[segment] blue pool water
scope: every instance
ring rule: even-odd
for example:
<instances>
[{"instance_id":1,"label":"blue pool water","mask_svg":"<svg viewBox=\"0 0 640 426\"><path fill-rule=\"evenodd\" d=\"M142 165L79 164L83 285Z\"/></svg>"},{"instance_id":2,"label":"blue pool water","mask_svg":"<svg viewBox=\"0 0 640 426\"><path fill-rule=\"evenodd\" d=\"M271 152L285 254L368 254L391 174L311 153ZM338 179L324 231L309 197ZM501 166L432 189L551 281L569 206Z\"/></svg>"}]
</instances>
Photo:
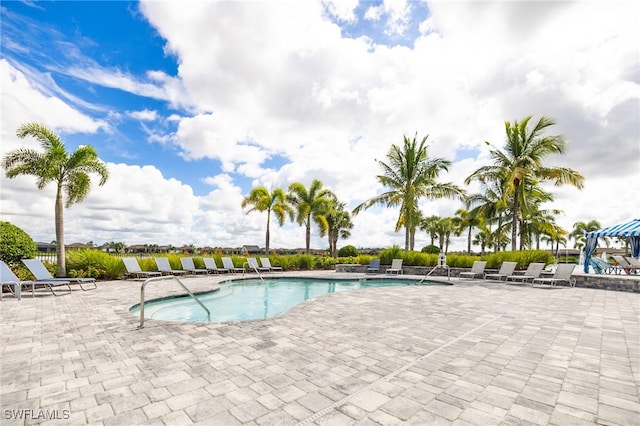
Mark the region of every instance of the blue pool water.
<instances>
[{"instance_id":1,"label":"blue pool water","mask_svg":"<svg viewBox=\"0 0 640 426\"><path fill-rule=\"evenodd\" d=\"M258 279L244 280L221 283L221 290L198 294L198 298L209 310L211 314L209 318L204 310L190 296L184 296L145 301L144 311L145 318L171 321L192 322L231 322L271 318L282 314L296 305L308 299L334 293L367 288L415 285L419 282L415 280L388 278L341 280L298 278L266 278L264 282ZM130 309L131 313L139 315L139 304ZM442 283L423 281L421 285L430 285Z\"/></svg>"}]
</instances>

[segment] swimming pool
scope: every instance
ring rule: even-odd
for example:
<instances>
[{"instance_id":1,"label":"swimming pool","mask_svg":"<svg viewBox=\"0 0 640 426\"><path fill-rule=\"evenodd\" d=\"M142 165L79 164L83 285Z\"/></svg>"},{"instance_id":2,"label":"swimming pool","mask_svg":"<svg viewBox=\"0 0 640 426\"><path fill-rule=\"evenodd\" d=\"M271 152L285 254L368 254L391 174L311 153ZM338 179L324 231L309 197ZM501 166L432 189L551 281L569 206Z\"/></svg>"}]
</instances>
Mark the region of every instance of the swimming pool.
<instances>
[{"instance_id":1,"label":"swimming pool","mask_svg":"<svg viewBox=\"0 0 640 426\"><path fill-rule=\"evenodd\" d=\"M264 282L259 279L240 280L223 282L219 290L197 294L198 299L210 310L210 316L188 295L146 301L144 307L144 318L149 319L188 322L232 322L272 318L282 314L296 305L309 299L333 293L369 288L396 286L423 285L443 285L443 283L432 281L420 282L416 280L391 278L346 279L330 279L282 277L278 278L265 278ZM129 310L133 314L140 315L140 304L134 306Z\"/></svg>"}]
</instances>

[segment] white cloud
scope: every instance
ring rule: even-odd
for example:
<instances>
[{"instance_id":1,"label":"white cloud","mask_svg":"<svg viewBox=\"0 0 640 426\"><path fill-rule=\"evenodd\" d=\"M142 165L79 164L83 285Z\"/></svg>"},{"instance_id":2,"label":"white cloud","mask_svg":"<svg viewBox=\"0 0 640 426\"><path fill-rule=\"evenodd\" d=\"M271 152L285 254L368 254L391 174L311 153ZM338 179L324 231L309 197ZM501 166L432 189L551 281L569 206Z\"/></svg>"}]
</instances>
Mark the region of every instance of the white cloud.
<instances>
[{"instance_id":1,"label":"white cloud","mask_svg":"<svg viewBox=\"0 0 640 426\"><path fill-rule=\"evenodd\" d=\"M365 13L365 19L374 21L378 21L386 16L387 20L385 26L385 33L389 35L403 35L408 27L408 24L411 18L411 4L406 0L384 0L381 5L374 6L370 6Z\"/></svg>"},{"instance_id":2,"label":"white cloud","mask_svg":"<svg viewBox=\"0 0 640 426\"><path fill-rule=\"evenodd\" d=\"M95 133L101 129L108 129L108 125L103 121L95 120L88 116L79 112L56 96L43 94L38 87L34 87L29 79L20 71L4 59L0 59L0 86L2 90L2 147L3 151L17 146L15 132L20 125L26 122L46 122L52 128L59 131Z\"/></svg>"},{"instance_id":3,"label":"white cloud","mask_svg":"<svg viewBox=\"0 0 640 426\"><path fill-rule=\"evenodd\" d=\"M128 111L127 114L128 115L133 118L142 121L152 121L156 120L158 116L157 111L153 110L143 109L145 110L137 111Z\"/></svg>"},{"instance_id":4,"label":"white cloud","mask_svg":"<svg viewBox=\"0 0 640 426\"><path fill-rule=\"evenodd\" d=\"M429 154L456 161L441 179L462 185L467 175L488 161L484 140L500 147L504 138L504 122L546 114L558 120L553 133L563 133L569 142L566 156L548 159L551 164L574 168L586 176L586 188L581 192L570 187L557 189L554 207L566 211L557 221L569 231L575 222L595 218L605 225L629 220L640 212L640 201L624 182L640 182L639 83L637 7L634 3L564 2L429 2L431 16L420 26L422 34L412 48L373 45L369 38L343 39L339 27L326 18L327 11L342 22L353 22L354 3L328 2L190 2L188 8L178 2L141 2L142 13L167 41L166 52L176 56L179 66L176 78L154 70L142 78L103 69L73 74L92 82L159 99L189 109L166 119L178 123L175 134L148 128L150 140L176 145L184 158L220 160L221 170L202 177L213 189L206 196L195 196L187 184L163 177L158 169L112 164L112 180L104 187L95 189L81 207L69 210L71 236L81 239L209 245L264 244L264 215L257 213L246 215L239 209L244 190L235 177L247 178L258 184L286 188L292 181L307 184L317 177L351 207L382 191L374 176L381 172L375 160L383 160L392 142L401 145L403 135L430 135ZM8 137L24 117L45 118L57 128L91 133L107 126L71 108L63 95L46 95L16 68L2 60L2 151L22 144ZM42 239L52 231L52 212L46 212L50 199L32 189L29 180L3 181L1 215L35 227ZM344 242L362 246L403 245L403 233L393 233L397 211L378 208L357 215L352 238ZM388 30L400 34L410 15L411 3L402 1L371 8L369 19L388 19ZM304 231L295 225L272 228L272 247L303 247ZM461 204L446 200L423 203L425 214L452 215ZM29 221L20 218L26 214L50 215L50 220ZM281 168L267 165L275 155L285 162ZM428 244L428 236L419 233L416 247ZM136 111L140 120L151 119L151 111ZM314 232L313 247L327 246ZM92 221L79 210L95 213L99 220ZM464 249L466 244L462 239L453 248Z\"/></svg>"},{"instance_id":5,"label":"white cloud","mask_svg":"<svg viewBox=\"0 0 640 426\"><path fill-rule=\"evenodd\" d=\"M358 20L353 10L358 6L358 0L323 0L322 4L323 3L329 13L340 21L350 23L354 23Z\"/></svg>"}]
</instances>

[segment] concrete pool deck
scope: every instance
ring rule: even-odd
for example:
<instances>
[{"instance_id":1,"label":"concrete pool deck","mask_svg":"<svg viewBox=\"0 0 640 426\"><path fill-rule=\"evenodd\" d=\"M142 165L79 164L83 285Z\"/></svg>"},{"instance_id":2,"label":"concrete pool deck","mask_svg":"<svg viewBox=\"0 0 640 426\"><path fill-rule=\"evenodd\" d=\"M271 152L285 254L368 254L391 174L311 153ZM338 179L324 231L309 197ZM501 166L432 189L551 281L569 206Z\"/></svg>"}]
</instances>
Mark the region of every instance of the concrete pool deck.
<instances>
[{"instance_id":1,"label":"concrete pool deck","mask_svg":"<svg viewBox=\"0 0 640 426\"><path fill-rule=\"evenodd\" d=\"M276 319L229 324L175 323L147 320L144 329L138 329L139 318L128 313L128 307L139 302L140 281L99 282L97 291L75 289L71 295L55 297L41 290L34 298L24 291L22 301L6 296L0 304L0 400L2 425L27 424L166 425L199 424L222 425L297 425L451 424L470 425L513 424L563 425L576 424L640 425L640 294L580 288L541 288L475 280L452 279L453 286L419 286L376 288L336 294L307 301ZM146 299L179 293L179 287L168 280L148 285ZM185 278L184 283L193 291L204 291L226 277L220 276ZM298 275L353 278L364 275L316 272Z\"/></svg>"}]
</instances>

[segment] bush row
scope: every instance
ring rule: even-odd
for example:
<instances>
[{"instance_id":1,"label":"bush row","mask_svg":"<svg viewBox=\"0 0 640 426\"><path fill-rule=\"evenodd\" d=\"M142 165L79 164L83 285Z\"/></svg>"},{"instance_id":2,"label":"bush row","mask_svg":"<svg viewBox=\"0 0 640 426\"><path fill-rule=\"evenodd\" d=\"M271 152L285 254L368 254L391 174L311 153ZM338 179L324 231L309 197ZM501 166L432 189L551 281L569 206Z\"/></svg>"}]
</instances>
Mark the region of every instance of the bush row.
<instances>
[{"instance_id":1,"label":"bush row","mask_svg":"<svg viewBox=\"0 0 640 426\"><path fill-rule=\"evenodd\" d=\"M379 257L383 265L390 265L392 260L396 258L402 258L404 266L435 266L438 262L438 254L426 253L402 250L396 247L392 247L383 250L378 257L369 255L363 255L334 258L330 257L301 254L291 255L269 255L272 266L281 266L285 271L300 270L333 270L336 264L357 264L368 265L372 259ZM110 280L122 278L125 273L125 268L121 258L98 250L75 250L67 252L67 269L69 277L92 277L97 279ZM548 252L540 250L529 250L525 251L494 253L482 256L472 256L460 254L451 254L447 256L447 264L451 267L468 268L477 260L487 260L486 268L498 268L505 261L516 261L519 269L525 269L529 263L535 262L554 263L554 258ZM149 271L157 271L157 266L153 257L140 257L138 262L142 270ZM166 257L173 269L182 269L180 258L185 256L181 254L167 254L160 257ZM14 265L17 275L23 280L32 279L28 271L18 265ZM245 256L226 256L232 258L235 267L242 267L246 260ZM195 268L204 268L203 256L193 256ZM218 266L222 267L221 255L212 255ZM54 275L55 265L45 262L45 264Z\"/></svg>"},{"instance_id":2,"label":"bush row","mask_svg":"<svg viewBox=\"0 0 640 426\"><path fill-rule=\"evenodd\" d=\"M460 254L449 254L446 258L447 265L451 267L462 268L470 268L474 261L481 260L487 261L486 268L499 268L504 261L513 261L517 262L517 269L526 269L530 263L539 262L547 264L555 263L555 259L549 252L542 250L525 250L514 252L508 251L488 254L483 256ZM434 266L438 264L438 254L418 252L414 251L405 251L394 246L383 250L379 256L382 265L390 265L393 259L399 258L403 259L403 265L408 266ZM346 258L338 258L337 263L347 263L367 265L376 256L359 255L361 256Z\"/></svg>"}]
</instances>

